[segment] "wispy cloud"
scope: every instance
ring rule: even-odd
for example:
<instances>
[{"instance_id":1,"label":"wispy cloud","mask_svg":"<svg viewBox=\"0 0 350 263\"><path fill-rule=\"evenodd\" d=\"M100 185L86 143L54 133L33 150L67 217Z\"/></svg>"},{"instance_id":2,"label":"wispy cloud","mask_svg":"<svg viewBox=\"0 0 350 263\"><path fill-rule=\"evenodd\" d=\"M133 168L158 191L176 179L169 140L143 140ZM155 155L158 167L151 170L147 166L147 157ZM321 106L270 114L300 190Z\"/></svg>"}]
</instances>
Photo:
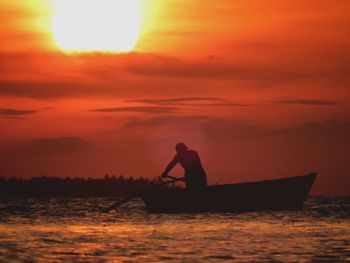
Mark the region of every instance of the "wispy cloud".
<instances>
[{"instance_id":1,"label":"wispy cloud","mask_svg":"<svg viewBox=\"0 0 350 263\"><path fill-rule=\"evenodd\" d=\"M177 109L173 107L160 107L136 106L134 107L125 107L105 108L101 108L90 110L93 112L101 112L108 113L106 112L113 113L131 112L146 113L170 113L175 111Z\"/></svg>"},{"instance_id":2,"label":"wispy cloud","mask_svg":"<svg viewBox=\"0 0 350 263\"><path fill-rule=\"evenodd\" d=\"M3 118L7 119L24 120L25 118L25 116L36 113L38 111L34 110L24 110L14 109L4 108L0 108L0 116L3 116Z\"/></svg>"},{"instance_id":3,"label":"wispy cloud","mask_svg":"<svg viewBox=\"0 0 350 263\"><path fill-rule=\"evenodd\" d=\"M293 79L306 78L310 77L308 73L291 68L284 67L278 67L273 65L268 67L256 64L252 65L235 64L235 63L225 61L220 63L214 63L208 60L202 61L186 61L170 60L165 65L161 63L155 63L151 64L146 67L140 64L133 64L128 66L127 69L129 72L134 74L152 77L173 78L195 79L218 80L218 79L225 80L231 79L234 80L242 80L285 81Z\"/></svg>"},{"instance_id":4,"label":"wispy cloud","mask_svg":"<svg viewBox=\"0 0 350 263\"><path fill-rule=\"evenodd\" d=\"M128 121L125 125L125 127L145 127L143 128L150 127L148 128L163 126L178 126L195 125L199 122L205 121L209 118L205 116L177 116L167 115L169 116L164 116L160 117L145 119L135 118Z\"/></svg>"},{"instance_id":5,"label":"wispy cloud","mask_svg":"<svg viewBox=\"0 0 350 263\"><path fill-rule=\"evenodd\" d=\"M279 104L293 104L302 105L321 106L325 106L329 105L330 106L335 105L339 105L340 103L336 101L320 99L310 99L291 97L277 97L271 102Z\"/></svg>"},{"instance_id":6,"label":"wispy cloud","mask_svg":"<svg viewBox=\"0 0 350 263\"><path fill-rule=\"evenodd\" d=\"M226 99L215 97L174 97L176 98L172 98L152 99L153 98L147 99L140 99L128 100L125 102L137 103L141 103L159 105L167 105L172 106L170 105L183 106L192 106L223 107L244 106L248 106L248 104L234 102Z\"/></svg>"},{"instance_id":7,"label":"wispy cloud","mask_svg":"<svg viewBox=\"0 0 350 263\"><path fill-rule=\"evenodd\" d=\"M170 127L170 129L174 128L185 131L189 129L193 129L210 138L219 141L225 141L238 138L247 138L258 137L263 134L263 130L256 122L231 119L225 119L206 116L195 115L185 116L170 116L166 116L151 118L135 118L130 120L125 124L125 128L146 128L150 129L162 127Z\"/></svg>"},{"instance_id":8,"label":"wispy cloud","mask_svg":"<svg viewBox=\"0 0 350 263\"><path fill-rule=\"evenodd\" d=\"M350 143L350 122L341 120L333 119L334 120L320 121L312 121L306 122L302 124L281 129L276 129L267 133L268 134L274 136L290 137L297 138L301 138L309 140L318 140L326 142L331 140L340 141L344 143Z\"/></svg>"},{"instance_id":9,"label":"wispy cloud","mask_svg":"<svg viewBox=\"0 0 350 263\"><path fill-rule=\"evenodd\" d=\"M45 138L37 139L32 141L26 145L21 148L22 152L32 154L57 154L73 152L82 151L87 150L91 148L92 142L85 140L81 138L72 136L73 137L67 137Z\"/></svg>"},{"instance_id":10,"label":"wispy cloud","mask_svg":"<svg viewBox=\"0 0 350 263\"><path fill-rule=\"evenodd\" d=\"M222 101L224 100L220 98L208 97L176 97L178 98L174 98L154 99L142 99L128 100L125 102L132 102L143 103L159 105L188 105L188 103L192 102L211 101Z\"/></svg>"},{"instance_id":11,"label":"wispy cloud","mask_svg":"<svg viewBox=\"0 0 350 263\"><path fill-rule=\"evenodd\" d=\"M222 102L212 103L201 103L191 105L193 106L212 107L240 107L251 106L255 106L251 104L240 103L228 101L220 101Z\"/></svg>"},{"instance_id":12,"label":"wispy cloud","mask_svg":"<svg viewBox=\"0 0 350 263\"><path fill-rule=\"evenodd\" d=\"M249 85L269 87L279 83L325 79L338 81L345 85L349 83L349 67L343 53L334 55L337 63L317 67L311 62L297 66L274 60L263 63L259 60L248 60L243 63L229 57L221 59L191 59L144 53L135 53L123 55L93 55L65 56L57 54L39 53L0 53L0 95L19 97L44 98L107 96L121 97L121 94L125 94L124 98L135 96L143 97L150 96L178 96L174 94L183 94L184 97L179 97L160 99L135 100L134 102L160 104L171 104L210 102L225 105L221 102L226 99L212 97L212 95L202 96L193 95L199 92L202 86L207 90L218 83L225 85L219 87L219 96L223 96L221 88L226 89L236 83L243 86L234 86L242 91L244 85ZM241 102L232 102L229 106L241 106Z\"/></svg>"},{"instance_id":13,"label":"wispy cloud","mask_svg":"<svg viewBox=\"0 0 350 263\"><path fill-rule=\"evenodd\" d=\"M3 119L7 119L18 120L26 120L26 118L25 117L15 116L6 116L4 117L3 118Z\"/></svg>"}]
</instances>

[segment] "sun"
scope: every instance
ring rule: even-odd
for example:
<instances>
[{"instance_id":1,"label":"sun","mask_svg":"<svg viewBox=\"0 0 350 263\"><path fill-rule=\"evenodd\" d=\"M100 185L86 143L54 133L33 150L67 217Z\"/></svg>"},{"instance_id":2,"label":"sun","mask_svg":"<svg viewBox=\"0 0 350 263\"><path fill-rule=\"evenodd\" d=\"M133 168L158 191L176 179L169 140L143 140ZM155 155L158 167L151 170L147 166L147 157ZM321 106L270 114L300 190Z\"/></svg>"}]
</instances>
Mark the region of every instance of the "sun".
<instances>
[{"instance_id":1,"label":"sun","mask_svg":"<svg viewBox=\"0 0 350 263\"><path fill-rule=\"evenodd\" d=\"M138 39L140 32L140 16L136 0L57 0L52 24L54 37L56 44L61 50L69 52L94 52L98 51L105 52L127 52L133 49Z\"/></svg>"}]
</instances>

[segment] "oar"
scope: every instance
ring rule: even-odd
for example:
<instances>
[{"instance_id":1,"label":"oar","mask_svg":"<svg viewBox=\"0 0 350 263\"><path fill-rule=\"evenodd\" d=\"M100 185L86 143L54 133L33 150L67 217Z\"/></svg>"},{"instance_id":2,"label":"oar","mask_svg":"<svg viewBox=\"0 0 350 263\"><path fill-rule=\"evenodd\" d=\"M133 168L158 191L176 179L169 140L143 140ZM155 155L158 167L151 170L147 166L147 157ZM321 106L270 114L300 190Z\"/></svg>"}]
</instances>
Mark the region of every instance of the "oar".
<instances>
[{"instance_id":1,"label":"oar","mask_svg":"<svg viewBox=\"0 0 350 263\"><path fill-rule=\"evenodd\" d=\"M124 198L121 200L116 202L112 205L109 207L105 208L100 212L103 213L108 213L112 210L117 208L121 205L133 199L134 198L141 196L147 189L140 192L139 192L135 194L129 195ZM179 181L184 181L184 179L182 178L170 177L174 179L174 180L164 182L154 186L157 186L155 187L161 186Z\"/></svg>"},{"instance_id":2,"label":"oar","mask_svg":"<svg viewBox=\"0 0 350 263\"><path fill-rule=\"evenodd\" d=\"M167 175L166 177L170 179L172 179L180 181L185 181L184 177L180 178Z\"/></svg>"}]
</instances>

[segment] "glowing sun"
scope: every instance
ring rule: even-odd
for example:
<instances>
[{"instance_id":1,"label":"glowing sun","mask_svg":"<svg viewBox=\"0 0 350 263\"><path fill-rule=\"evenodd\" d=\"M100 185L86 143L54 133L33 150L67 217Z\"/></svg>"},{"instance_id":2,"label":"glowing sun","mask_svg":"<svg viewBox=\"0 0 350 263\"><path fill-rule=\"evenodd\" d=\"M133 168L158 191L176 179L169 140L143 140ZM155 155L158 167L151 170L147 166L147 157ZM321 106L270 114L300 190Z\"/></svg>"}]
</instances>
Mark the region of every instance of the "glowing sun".
<instances>
[{"instance_id":1,"label":"glowing sun","mask_svg":"<svg viewBox=\"0 0 350 263\"><path fill-rule=\"evenodd\" d=\"M53 18L53 32L55 41L59 48L65 51L87 52L96 51L119 52L126 52L133 49L138 39L140 32L140 15L137 7L136 0L57 0L57 4L55 10L55 14Z\"/></svg>"}]
</instances>

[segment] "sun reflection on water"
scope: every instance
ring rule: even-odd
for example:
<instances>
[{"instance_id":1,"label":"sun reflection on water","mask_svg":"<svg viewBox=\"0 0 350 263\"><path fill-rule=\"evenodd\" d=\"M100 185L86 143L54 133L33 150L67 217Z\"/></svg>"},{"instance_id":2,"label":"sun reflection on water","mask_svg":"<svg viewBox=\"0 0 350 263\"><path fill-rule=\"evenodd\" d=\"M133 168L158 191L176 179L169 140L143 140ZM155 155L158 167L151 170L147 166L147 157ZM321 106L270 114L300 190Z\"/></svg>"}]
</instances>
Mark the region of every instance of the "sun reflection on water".
<instances>
[{"instance_id":1,"label":"sun reflection on water","mask_svg":"<svg viewBox=\"0 0 350 263\"><path fill-rule=\"evenodd\" d=\"M117 213L100 214L99 209L109 204L107 199L75 199L67 200L51 199L50 202L43 200L21 201L23 206L28 207L28 212L2 213L0 228L0 261L6 261L14 258L39 262L56 261L125 261L129 260L141 262L174 261L219 261L224 259L232 261L278 261L287 262L321 260L350 260L350 224L349 215L338 210L330 216L324 216L310 206L299 212L273 212L222 214L199 214L159 215L146 213L140 201L132 202Z\"/></svg>"}]
</instances>

